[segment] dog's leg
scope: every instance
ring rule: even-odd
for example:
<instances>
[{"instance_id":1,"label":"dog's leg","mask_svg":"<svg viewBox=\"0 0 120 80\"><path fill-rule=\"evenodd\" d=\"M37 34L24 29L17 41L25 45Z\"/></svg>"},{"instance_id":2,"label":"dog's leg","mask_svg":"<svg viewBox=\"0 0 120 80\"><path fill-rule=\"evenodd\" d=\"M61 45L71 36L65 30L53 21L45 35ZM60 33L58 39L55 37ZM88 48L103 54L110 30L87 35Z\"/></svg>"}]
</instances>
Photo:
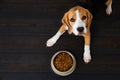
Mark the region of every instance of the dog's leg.
<instances>
[{"instance_id":1,"label":"dog's leg","mask_svg":"<svg viewBox=\"0 0 120 80\"><path fill-rule=\"evenodd\" d=\"M91 61L90 48L90 33L88 33L84 35L85 44L84 47L84 51L83 58L85 63L89 63Z\"/></svg>"},{"instance_id":2,"label":"dog's leg","mask_svg":"<svg viewBox=\"0 0 120 80\"><path fill-rule=\"evenodd\" d=\"M112 12L112 0L107 0L105 4L106 4L107 8L106 7L106 12L109 16Z\"/></svg>"},{"instance_id":3,"label":"dog's leg","mask_svg":"<svg viewBox=\"0 0 120 80\"><path fill-rule=\"evenodd\" d=\"M59 38L66 30L66 26L64 25L62 25L58 32L51 38L47 41L46 45L48 46L46 47L50 47L54 45Z\"/></svg>"}]
</instances>

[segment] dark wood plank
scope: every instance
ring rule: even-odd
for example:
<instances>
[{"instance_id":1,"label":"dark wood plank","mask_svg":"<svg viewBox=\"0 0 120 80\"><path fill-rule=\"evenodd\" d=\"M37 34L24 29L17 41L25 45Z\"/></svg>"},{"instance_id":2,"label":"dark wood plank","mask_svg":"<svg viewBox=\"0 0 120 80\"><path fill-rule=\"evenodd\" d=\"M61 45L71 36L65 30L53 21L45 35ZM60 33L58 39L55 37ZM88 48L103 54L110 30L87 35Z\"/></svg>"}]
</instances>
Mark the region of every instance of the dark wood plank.
<instances>
[{"instance_id":1,"label":"dark wood plank","mask_svg":"<svg viewBox=\"0 0 120 80\"><path fill-rule=\"evenodd\" d=\"M74 0L50 0L52 1L44 0L4 0L0 1L0 72L4 72L0 74L0 79L6 80L7 79L11 77L12 75L11 80L17 79L15 78L16 77L12 78L14 75L18 75L19 79L21 77L28 80L28 76L34 76L30 78L38 77L41 80L47 80L49 76L50 80L55 78L56 79L79 79L84 79L84 80L89 78L93 80L94 79L110 80L118 78L120 79L118 75L120 74L120 68L119 70L120 64L120 23L120 12L119 7L120 1L118 0L114 0L113 3L113 12L111 16L106 15L104 6L100 8L97 5L98 10L94 16L93 22L91 28L92 35L91 46L91 52L93 59L91 63L87 64L84 63L82 57L83 51L84 41L83 37L77 37L73 35L68 35L67 32L63 35L53 47L47 48L46 45L46 41L55 34L61 25L61 19L66 11L73 5ZM73 53L74 54L77 61L77 66L75 71L71 76L65 77L60 77L54 74L51 69L50 66L50 61L53 54L60 50L67 50ZM20 73L13 73L11 72L22 72ZM35 76L36 74L41 75L39 76ZM108 76L113 76L113 78L111 77L109 78ZM30 74L29 72L34 72ZM40 72L38 73L33 73L35 72ZM24 72L28 72L29 73L24 73ZM4 76L9 75L6 77ZM5 72L10 72L8 73Z\"/></svg>"}]
</instances>

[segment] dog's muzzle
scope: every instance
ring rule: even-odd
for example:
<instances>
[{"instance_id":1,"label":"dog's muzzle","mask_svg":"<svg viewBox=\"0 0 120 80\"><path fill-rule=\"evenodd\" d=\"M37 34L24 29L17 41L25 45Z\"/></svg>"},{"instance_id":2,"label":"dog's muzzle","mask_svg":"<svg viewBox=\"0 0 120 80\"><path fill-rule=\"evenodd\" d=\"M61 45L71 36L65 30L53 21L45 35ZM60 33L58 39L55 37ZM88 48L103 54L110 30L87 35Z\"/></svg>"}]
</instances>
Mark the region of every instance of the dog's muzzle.
<instances>
[{"instance_id":1,"label":"dog's muzzle","mask_svg":"<svg viewBox=\"0 0 120 80\"><path fill-rule=\"evenodd\" d=\"M80 34L81 33L84 31L84 27L78 27L77 30Z\"/></svg>"}]
</instances>

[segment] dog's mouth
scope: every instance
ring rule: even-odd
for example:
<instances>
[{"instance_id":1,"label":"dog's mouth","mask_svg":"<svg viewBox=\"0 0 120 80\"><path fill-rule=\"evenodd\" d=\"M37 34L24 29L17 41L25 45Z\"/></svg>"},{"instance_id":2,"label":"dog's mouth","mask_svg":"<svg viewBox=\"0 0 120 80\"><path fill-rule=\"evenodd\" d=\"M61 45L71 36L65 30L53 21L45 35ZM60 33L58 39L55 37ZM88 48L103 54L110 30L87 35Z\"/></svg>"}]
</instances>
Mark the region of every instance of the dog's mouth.
<instances>
[{"instance_id":1,"label":"dog's mouth","mask_svg":"<svg viewBox=\"0 0 120 80\"><path fill-rule=\"evenodd\" d=\"M86 33L84 32L79 32L76 34L72 33L77 36L82 36Z\"/></svg>"},{"instance_id":2,"label":"dog's mouth","mask_svg":"<svg viewBox=\"0 0 120 80\"><path fill-rule=\"evenodd\" d=\"M76 32L78 36L84 35L87 31L86 28L82 27L78 27L76 31L78 32Z\"/></svg>"},{"instance_id":3,"label":"dog's mouth","mask_svg":"<svg viewBox=\"0 0 120 80\"><path fill-rule=\"evenodd\" d=\"M77 36L82 36L87 32L86 29L85 29L81 31L82 30L73 29L73 32L72 33Z\"/></svg>"},{"instance_id":4,"label":"dog's mouth","mask_svg":"<svg viewBox=\"0 0 120 80\"><path fill-rule=\"evenodd\" d=\"M85 34L84 32L80 32L79 31L78 36L81 36Z\"/></svg>"}]
</instances>

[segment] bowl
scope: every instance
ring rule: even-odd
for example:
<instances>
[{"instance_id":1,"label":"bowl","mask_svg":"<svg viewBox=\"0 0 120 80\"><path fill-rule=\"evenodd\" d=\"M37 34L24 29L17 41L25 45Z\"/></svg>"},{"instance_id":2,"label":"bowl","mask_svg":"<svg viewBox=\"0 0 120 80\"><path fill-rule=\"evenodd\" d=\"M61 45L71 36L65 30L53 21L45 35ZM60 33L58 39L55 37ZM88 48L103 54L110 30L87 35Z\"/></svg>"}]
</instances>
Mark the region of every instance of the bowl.
<instances>
[{"instance_id":1,"label":"bowl","mask_svg":"<svg viewBox=\"0 0 120 80\"><path fill-rule=\"evenodd\" d=\"M76 61L75 58L70 52L66 51L59 51L53 55L51 61L51 67L54 73L56 73L58 75L63 76L67 76L71 74L75 69L76 65Z\"/></svg>"}]
</instances>

